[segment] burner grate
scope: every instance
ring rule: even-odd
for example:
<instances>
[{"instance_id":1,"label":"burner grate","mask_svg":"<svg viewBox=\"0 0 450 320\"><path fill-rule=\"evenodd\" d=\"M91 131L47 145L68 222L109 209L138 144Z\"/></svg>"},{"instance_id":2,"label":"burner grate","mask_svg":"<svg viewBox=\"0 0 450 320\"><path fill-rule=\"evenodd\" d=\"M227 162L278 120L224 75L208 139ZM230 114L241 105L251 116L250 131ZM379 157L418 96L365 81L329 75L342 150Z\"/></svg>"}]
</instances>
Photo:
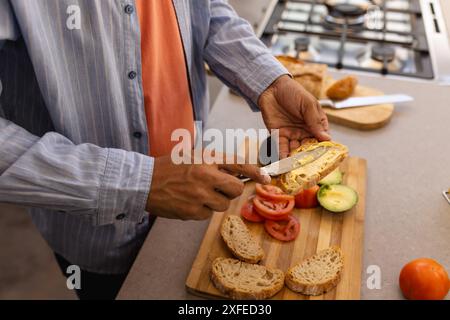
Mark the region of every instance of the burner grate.
<instances>
[{"instance_id":1,"label":"burner grate","mask_svg":"<svg viewBox=\"0 0 450 320\"><path fill-rule=\"evenodd\" d=\"M274 54L296 54L294 41L296 37L305 36L310 38L310 47L316 47L317 53L312 61L328 64L332 67L365 71L425 78L433 78L432 68L422 15L420 9L419 0L392 0L372 1L348 0L346 5L341 6L341 12L335 10L340 6L331 6L322 0L290 0L288 1L279 1L272 14L263 34L262 39L268 46L273 48ZM370 58L373 48L393 48L395 52L399 51L403 53L399 59L399 68L391 68L391 57L383 58L382 63L365 65L355 62L355 57L347 48L351 43L357 46L365 46L364 53ZM327 50L325 55L320 49L320 42L332 41L335 48L333 53ZM357 6L366 3L364 10Z\"/></svg>"}]
</instances>

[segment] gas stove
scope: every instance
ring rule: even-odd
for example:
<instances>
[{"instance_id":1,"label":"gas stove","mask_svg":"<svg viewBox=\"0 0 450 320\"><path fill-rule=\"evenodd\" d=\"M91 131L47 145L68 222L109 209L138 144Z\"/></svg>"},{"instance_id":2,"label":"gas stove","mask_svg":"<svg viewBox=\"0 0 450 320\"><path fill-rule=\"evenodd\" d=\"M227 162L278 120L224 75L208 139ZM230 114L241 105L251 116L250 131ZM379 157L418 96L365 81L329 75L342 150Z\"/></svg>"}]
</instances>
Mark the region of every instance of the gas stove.
<instances>
[{"instance_id":1,"label":"gas stove","mask_svg":"<svg viewBox=\"0 0 450 320\"><path fill-rule=\"evenodd\" d=\"M450 73L438 74L437 69L449 71L450 51L445 28L437 0L305 0L287 0L274 3L261 32L261 39L272 51L275 55L289 55L306 61L326 64L337 69L346 69L385 75L428 80L440 78L441 81L448 80ZM439 40L440 53L434 51ZM445 46L440 37L445 36Z\"/></svg>"}]
</instances>

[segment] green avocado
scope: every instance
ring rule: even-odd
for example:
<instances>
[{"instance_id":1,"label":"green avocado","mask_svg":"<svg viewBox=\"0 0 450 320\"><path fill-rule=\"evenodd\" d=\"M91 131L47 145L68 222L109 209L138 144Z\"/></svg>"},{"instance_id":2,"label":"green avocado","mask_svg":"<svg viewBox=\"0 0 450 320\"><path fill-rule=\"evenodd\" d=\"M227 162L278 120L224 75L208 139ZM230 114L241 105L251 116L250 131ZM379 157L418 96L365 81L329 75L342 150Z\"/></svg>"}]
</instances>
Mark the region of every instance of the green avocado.
<instances>
[{"instance_id":1,"label":"green avocado","mask_svg":"<svg viewBox=\"0 0 450 320\"><path fill-rule=\"evenodd\" d=\"M341 184L343 179L343 175L341 171L337 168L328 175L321 180L320 180L318 184L321 185L330 185Z\"/></svg>"},{"instance_id":2,"label":"green avocado","mask_svg":"<svg viewBox=\"0 0 450 320\"><path fill-rule=\"evenodd\" d=\"M331 185L325 184L318 190L317 197L319 202L321 206L329 211L337 213L348 211L356 205L358 201L358 195L356 191L351 188L347 186L341 185Z\"/></svg>"}]
</instances>

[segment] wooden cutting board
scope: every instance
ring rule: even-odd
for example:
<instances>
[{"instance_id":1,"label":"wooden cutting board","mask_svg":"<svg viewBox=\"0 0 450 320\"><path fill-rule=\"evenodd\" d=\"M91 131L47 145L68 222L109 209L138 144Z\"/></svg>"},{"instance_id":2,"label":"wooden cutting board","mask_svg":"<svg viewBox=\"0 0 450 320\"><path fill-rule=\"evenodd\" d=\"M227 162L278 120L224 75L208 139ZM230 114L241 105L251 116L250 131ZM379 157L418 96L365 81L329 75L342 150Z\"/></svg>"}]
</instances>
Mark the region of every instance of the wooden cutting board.
<instances>
[{"instance_id":1,"label":"wooden cutting board","mask_svg":"<svg viewBox=\"0 0 450 320\"><path fill-rule=\"evenodd\" d=\"M250 230L261 243L266 255L261 264L271 267L275 267L285 271L291 266L314 254L319 250L324 249L332 245L340 246L344 255L344 269L341 281L335 289L322 296L314 297L308 297L293 292L285 286L273 299L325 299L329 300L360 299L360 290L362 263L364 219L366 184L366 160L358 158L348 158L341 164L341 169L344 174L344 183L356 190L359 196L358 204L351 210L345 213L333 214L321 208L309 209L295 209L294 214L299 219L301 226L300 233L295 241L285 243L274 239L266 233L262 224L256 223L247 223ZM243 195L239 198L233 201L228 211L224 213L215 213L206 232L198 253L186 282L187 290L194 294L209 298L223 298L222 294L216 289L210 280L210 269L212 261L218 257L228 257L232 256L222 240L219 232L222 220L228 214L239 215L241 207L250 195L254 193L255 187L253 182L248 182L246 186Z\"/></svg>"},{"instance_id":2,"label":"wooden cutting board","mask_svg":"<svg viewBox=\"0 0 450 320\"><path fill-rule=\"evenodd\" d=\"M323 108L328 117L329 121L335 123L357 129L362 130L372 130L385 126L391 119L394 112L394 104L383 104L367 107L360 107L337 110L329 108ZM353 95L353 97L364 96L371 96L384 95L384 93L378 90L372 88L361 86L357 86ZM325 88L328 88L334 80L329 79ZM326 100L326 95L323 92L322 96Z\"/></svg>"}]
</instances>

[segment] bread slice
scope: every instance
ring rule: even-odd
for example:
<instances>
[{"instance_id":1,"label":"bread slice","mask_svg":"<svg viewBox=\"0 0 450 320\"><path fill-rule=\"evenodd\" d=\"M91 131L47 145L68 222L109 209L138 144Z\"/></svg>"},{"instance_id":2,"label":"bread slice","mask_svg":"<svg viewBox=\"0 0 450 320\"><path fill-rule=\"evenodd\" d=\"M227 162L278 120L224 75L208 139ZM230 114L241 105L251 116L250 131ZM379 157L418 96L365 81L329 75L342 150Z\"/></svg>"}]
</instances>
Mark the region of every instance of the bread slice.
<instances>
[{"instance_id":1,"label":"bread slice","mask_svg":"<svg viewBox=\"0 0 450 320\"><path fill-rule=\"evenodd\" d=\"M337 168L340 164L348 155L348 148L345 146L335 142L329 141L319 142L314 139L308 139L308 141L302 143L300 147L291 153L291 155L299 152L312 150L319 147L324 146L329 148L326 153L314 161L285 174L281 175L277 182L277 183L287 194L296 194L302 190L310 188L314 186L323 178Z\"/></svg>"},{"instance_id":2,"label":"bread slice","mask_svg":"<svg viewBox=\"0 0 450 320\"><path fill-rule=\"evenodd\" d=\"M304 62L294 57L293 57L286 55L277 55L276 57L279 62L290 72L292 76L298 75L302 73L303 67L305 64Z\"/></svg>"},{"instance_id":3,"label":"bread slice","mask_svg":"<svg viewBox=\"0 0 450 320\"><path fill-rule=\"evenodd\" d=\"M326 92L327 97L334 100L341 100L349 98L354 92L357 86L358 82L357 78L353 76L347 76L337 81L328 88Z\"/></svg>"},{"instance_id":4,"label":"bread slice","mask_svg":"<svg viewBox=\"0 0 450 320\"><path fill-rule=\"evenodd\" d=\"M255 238L251 234L248 228L239 216L233 215L228 215L222 223L220 232L222 237L226 244L233 254L234 256L243 261L250 263L257 263L264 258L264 252L262 248Z\"/></svg>"},{"instance_id":5,"label":"bread slice","mask_svg":"<svg viewBox=\"0 0 450 320\"><path fill-rule=\"evenodd\" d=\"M306 295L312 295L314 296L323 294L333 289L339 283L344 264L342 252L339 247L331 247L317 253L313 256L292 267L287 271L285 281L287 287L296 292Z\"/></svg>"},{"instance_id":6,"label":"bread slice","mask_svg":"<svg viewBox=\"0 0 450 320\"><path fill-rule=\"evenodd\" d=\"M212 262L211 279L218 290L233 299L266 299L272 297L282 289L284 285L284 272L278 269L270 269L261 265L245 263L235 259L218 257Z\"/></svg>"}]
</instances>

